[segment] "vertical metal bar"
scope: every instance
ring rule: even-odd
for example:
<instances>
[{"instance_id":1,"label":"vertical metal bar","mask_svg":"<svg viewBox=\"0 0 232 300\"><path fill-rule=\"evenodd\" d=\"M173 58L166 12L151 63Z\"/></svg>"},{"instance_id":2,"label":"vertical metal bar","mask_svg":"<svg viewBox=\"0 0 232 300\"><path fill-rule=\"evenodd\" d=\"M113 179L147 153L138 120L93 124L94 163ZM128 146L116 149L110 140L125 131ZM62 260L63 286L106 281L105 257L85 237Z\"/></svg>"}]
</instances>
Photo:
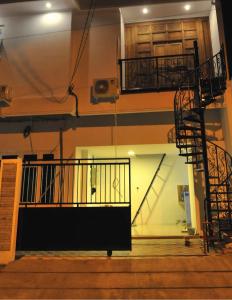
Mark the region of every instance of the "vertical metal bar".
<instances>
[{"instance_id":1,"label":"vertical metal bar","mask_svg":"<svg viewBox=\"0 0 232 300\"><path fill-rule=\"evenodd\" d=\"M156 74L157 80L156 78L157 85L157 89L159 89L160 88L159 83L159 60L157 56L156 59Z\"/></svg>"},{"instance_id":2,"label":"vertical metal bar","mask_svg":"<svg viewBox=\"0 0 232 300\"><path fill-rule=\"evenodd\" d=\"M121 171L121 167L120 169L121 165L119 163L119 203L121 203L121 173L120 175Z\"/></svg>"},{"instance_id":3,"label":"vertical metal bar","mask_svg":"<svg viewBox=\"0 0 232 300\"><path fill-rule=\"evenodd\" d=\"M105 201L103 202L106 202L106 166L108 165L104 164L105 170Z\"/></svg>"},{"instance_id":4,"label":"vertical metal bar","mask_svg":"<svg viewBox=\"0 0 232 300\"><path fill-rule=\"evenodd\" d=\"M25 198L24 192L25 186L25 175L26 165L24 165L23 168L22 184L22 191L21 198L21 202L24 202Z\"/></svg>"},{"instance_id":5,"label":"vertical metal bar","mask_svg":"<svg viewBox=\"0 0 232 300\"><path fill-rule=\"evenodd\" d=\"M37 200L37 189L39 185L38 184L38 178L39 170L39 166L36 166L35 169L35 203L39 202Z\"/></svg>"},{"instance_id":6,"label":"vertical metal bar","mask_svg":"<svg viewBox=\"0 0 232 300\"><path fill-rule=\"evenodd\" d=\"M67 184L64 186L68 186L67 187L66 191L67 190L66 196L65 199L66 197L66 202L69 203L70 201L69 202L69 197L70 183L70 170L71 166L69 165L66 166L66 167L68 171L67 180ZM65 177L66 179L66 176Z\"/></svg>"},{"instance_id":7,"label":"vertical metal bar","mask_svg":"<svg viewBox=\"0 0 232 300\"><path fill-rule=\"evenodd\" d=\"M60 150L60 189L61 189L59 201L61 204L63 201L63 130L61 127L59 133Z\"/></svg>"},{"instance_id":8,"label":"vertical metal bar","mask_svg":"<svg viewBox=\"0 0 232 300\"><path fill-rule=\"evenodd\" d=\"M100 163L100 203L102 203L101 194L102 196L102 190L101 192L102 186L102 170L101 172L102 167Z\"/></svg>"},{"instance_id":9,"label":"vertical metal bar","mask_svg":"<svg viewBox=\"0 0 232 300\"><path fill-rule=\"evenodd\" d=\"M122 94L123 88L123 73L122 68L123 70L123 65L122 60L119 60L120 72L120 80L121 92Z\"/></svg>"},{"instance_id":10,"label":"vertical metal bar","mask_svg":"<svg viewBox=\"0 0 232 300\"><path fill-rule=\"evenodd\" d=\"M125 190L126 190L126 186L125 173L125 164L123 165L124 169L124 195L123 193L124 202L127 200L125 199L126 197Z\"/></svg>"},{"instance_id":11,"label":"vertical metal bar","mask_svg":"<svg viewBox=\"0 0 232 300\"><path fill-rule=\"evenodd\" d=\"M199 57L198 46L197 41L194 41L195 62L195 81L196 79L195 86L195 103L197 108L199 108L200 121L202 141L203 161L204 166L205 184L206 191L207 216L208 222L212 222L211 206L210 199L211 201L209 175L208 163L207 146L206 137L205 122L204 109L201 105L200 90L200 74L199 65L200 65L199 61Z\"/></svg>"},{"instance_id":12,"label":"vertical metal bar","mask_svg":"<svg viewBox=\"0 0 232 300\"><path fill-rule=\"evenodd\" d=\"M129 204L131 207L131 160L129 157Z\"/></svg>"},{"instance_id":13,"label":"vertical metal bar","mask_svg":"<svg viewBox=\"0 0 232 300\"><path fill-rule=\"evenodd\" d=\"M112 202L111 195L111 186L112 188L111 179L111 163L110 166L110 174L109 187L109 195L110 193L109 197L109 201Z\"/></svg>"}]
</instances>

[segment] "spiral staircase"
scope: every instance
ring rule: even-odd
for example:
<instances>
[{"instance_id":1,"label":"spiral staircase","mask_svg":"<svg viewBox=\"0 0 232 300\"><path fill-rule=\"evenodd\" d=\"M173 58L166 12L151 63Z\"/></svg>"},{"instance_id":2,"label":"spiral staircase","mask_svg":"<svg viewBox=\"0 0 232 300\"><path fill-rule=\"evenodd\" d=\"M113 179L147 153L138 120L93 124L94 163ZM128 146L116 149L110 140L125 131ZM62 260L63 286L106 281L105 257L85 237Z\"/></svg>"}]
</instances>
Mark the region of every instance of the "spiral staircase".
<instances>
[{"instance_id":1,"label":"spiral staircase","mask_svg":"<svg viewBox=\"0 0 232 300\"><path fill-rule=\"evenodd\" d=\"M179 155L186 158L186 164L192 164L195 172L201 172L202 176L202 180L205 192L205 220L204 225L205 241L207 249L216 243L224 241L226 237L232 235L232 157L226 151L211 140L206 131L205 124L205 113L208 105L214 102L223 95L226 89L226 71L223 47L219 50L221 51L201 65L199 64L198 47L196 41L194 45L195 51L195 67L193 71L189 72L185 78L180 84L174 99L175 126L176 134L176 145L179 150Z\"/></svg>"}]
</instances>

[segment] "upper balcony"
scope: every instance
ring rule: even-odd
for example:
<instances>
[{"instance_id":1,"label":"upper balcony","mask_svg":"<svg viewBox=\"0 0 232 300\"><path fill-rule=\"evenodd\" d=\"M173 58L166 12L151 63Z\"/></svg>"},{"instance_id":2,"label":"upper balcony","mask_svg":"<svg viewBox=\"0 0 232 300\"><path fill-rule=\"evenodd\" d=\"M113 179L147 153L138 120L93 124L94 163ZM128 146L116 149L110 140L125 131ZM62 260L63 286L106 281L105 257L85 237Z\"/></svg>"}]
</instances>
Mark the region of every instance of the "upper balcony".
<instances>
[{"instance_id":1,"label":"upper balcony","mask_svg":"<svg viewBox=\"0 0 232 300\"><path fill-rule=\"evenodd\" d=\"M149 6L125 7L121 9L121 59L119 60L120 70L121 94L152 92L173 91L177 88L180 82L183 83L186 79L186 74L194 69L194 41L197 41L199 48L199 57L201 65L220 50L219 34L218 30L216 10L214 5L209 1L191 1L187 4L181 2L175 3L154 4ZM194 75L191 82L194 86Z\"/></svg>"},{"instance_id":2,"label":"upper balcony","mask_svg":"<svg viewBox=\"0 0 232 300\"><path fill-rule=\"evenodd\" d=\"M186 79L189 72L193 70L194 66L194 54L181 54L183 55L161 56L155 56L151 57L137 58L123 59L119 60L120 67L121 89L121 94L132 93L154 92L165 91L172 91L177 89L180 82L184 83ZM194 76L192 76L192 85L194 85Z\"/></svg>"}]
</instances>

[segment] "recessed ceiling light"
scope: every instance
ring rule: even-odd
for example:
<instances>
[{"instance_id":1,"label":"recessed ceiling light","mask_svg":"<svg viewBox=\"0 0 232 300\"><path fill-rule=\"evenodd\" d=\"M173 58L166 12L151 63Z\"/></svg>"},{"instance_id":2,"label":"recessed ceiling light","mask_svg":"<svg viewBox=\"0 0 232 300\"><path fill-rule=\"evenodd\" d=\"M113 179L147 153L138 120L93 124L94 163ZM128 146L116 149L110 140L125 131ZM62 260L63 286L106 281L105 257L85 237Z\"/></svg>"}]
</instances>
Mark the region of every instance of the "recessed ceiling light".
<instances>
[{"instance_id":1,"label":"recessed ceiling light","mask_svg":"<svg viewBox=\"0 0 232 300\"><path fill-rule=\"evenodd\" d=\"M187 11L191 9L191 5L190 4L186 4L184 7L186 11Z\"/></svg>"},{"instance_id":2,"label":"recessed ceiling light","mask_svg":"<svg viewBox=\"0 0 232 300\"><path fill-rule=\"evenodd\" d=\"M129 156L135 156L135 152L133 150L129 150L128 153Z\"/></svg>"},{"instance_id":3,"label":"recessed ceiling light","mask_svg":"<svg viewBox=\"0 0 232 300\"><path fill-rule=\"evenodd\" d=\"M147 14L149 12L148 8L143 8L142 12L144 13L142 14Z\"/></svg>"},{"instance_id":4,"label":"recessed ceiling light","mask_svg":"<svg viewBox=\"0 0 232 300\"><path fill-rule=\"evenodd\" d=\"M46 8L48 8L48 9L52 7L52 4L49 2L46 3Z\"/></svg>"}]
</instances>

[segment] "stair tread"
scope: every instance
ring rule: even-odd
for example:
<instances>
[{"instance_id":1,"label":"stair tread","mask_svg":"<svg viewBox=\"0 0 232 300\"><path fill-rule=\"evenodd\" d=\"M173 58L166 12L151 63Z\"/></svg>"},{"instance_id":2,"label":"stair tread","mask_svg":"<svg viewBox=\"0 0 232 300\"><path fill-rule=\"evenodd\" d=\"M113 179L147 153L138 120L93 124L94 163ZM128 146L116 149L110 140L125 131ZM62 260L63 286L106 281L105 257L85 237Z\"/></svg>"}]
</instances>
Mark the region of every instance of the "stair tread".
<instances>
[{"instance_id":1,"label":"stair tread","mask_svg":"<svg viewBox=\"0 0 232 300\"><path fill-rule=\"evenodd\" d=\"M189 121L197 123L201 123L201 120L198 119L194 116L187 116L182 118L184 119L182 120Z\"/></svg>"},{"instance_id":2,"label":"stair tread","mask_svg":"<svg viewBox=\"0 0 232 300\"><path fill-rule=\"evenodd\" d=\"M210 191L210 194L232 194L232 191L227 192L215 191Z\"/></svg>"},{"instance_id":3,"label":"stair tread","mask_svg":"<svg viewBox=\"0 0 232 300\"><path fill-rule=\"evenodd\" d=\"M188 144L186 145L177 145L177 148L199 148L197 147L201 148L203 146L199 145L192 145Z\"/></svg>"},{"instance_id":4,"label":"stair tread","mask_svg":"<svg viewBox=\"0 0 232 300\"><path fill-rule=\"evenodd\" d=\"M182 126L180 126L179 129L182 130L201 130L201 128L192 126L184 125Z\"/></svg>"},{"instance_id":5,"label":"stair tread","mask_svg":"<svg viewBox=\"0 0 232 300\"><path fill-rule=\"evenodd\" d=\"M198 138L202 138L202 136L200 135L179 135L178 134L177 139L191 139L194 138L192 139Z\"/></svg>"},{"instance_id":6,"label":"stair tread","mask_svg":"<svg viewBox=\"0 0 232 300\"><path fill-rule=\"evenodd\" d=\"M178 155L180 156L194 156L201 155L204 153L200 152L197 152L193 153L182 153Z\"/></svg>"},{"instance_id":7,"label":"stair tread","mask_svg":"<svg viewBox=\"0 0 232 300\"><path fill-rule=\"evenodd\" d=\"M190 161L192 162L188 161L190 162L185 162L185 164L195 164L199 165L199 164L203 163L203 160L198 160L200 161L192 161L194 162Z\"/></svg>"}]
</instances>

